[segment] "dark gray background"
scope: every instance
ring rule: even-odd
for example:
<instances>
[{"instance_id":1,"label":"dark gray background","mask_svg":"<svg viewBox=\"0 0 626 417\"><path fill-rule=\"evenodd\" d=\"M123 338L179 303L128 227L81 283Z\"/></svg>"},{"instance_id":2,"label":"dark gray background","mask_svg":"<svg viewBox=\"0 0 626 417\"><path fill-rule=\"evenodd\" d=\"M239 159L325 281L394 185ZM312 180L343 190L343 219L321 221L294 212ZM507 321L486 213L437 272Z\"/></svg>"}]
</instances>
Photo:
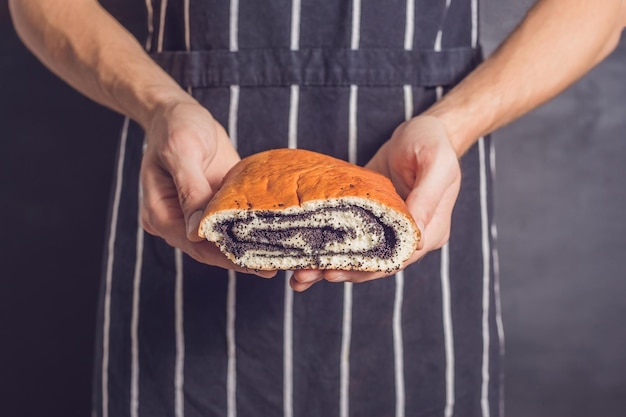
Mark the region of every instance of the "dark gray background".
<instances>
[{"instance_id":1,"label":"dark gray background","mask_svg":"<svg viewBox=\"0 0 626 417\"><path fill-rule=\"evenodd\" d=\"M626 40L623 36L618 50L598 67L559 97L497 133L497 159L496 208L499 236L503 309L507 348L506 372L507 409L510 416L626 416L626 255ZM486 48L491 49L517 23L532 2L527 0L485 0L483 4L483 34Z\"/></svg>"},{"instance_id":2,"label":"dark gray background","mask_svg":"<svg viewBox=\"0 0 626 417\"><path fill-rule=\"evenodd\" d=\"M626 268L624 252L626 248L626 166L622 162L626 154L626 39L611 57L559 97L496 133L497 153L496 209L499 233L503 311L506 336L506 407L508 416L626 416ZM5 0L0 2L0 272L0 415L23 416L88 416L93 333L106 215L116 141L122 118L82 98L44 69L20 44L9 22ZM533 2L526 0L482 0L482 42L490 52L519 21ZM131 11L123 17L132 25L143 21L140 11Z\"/></svg>"}]
</instances>

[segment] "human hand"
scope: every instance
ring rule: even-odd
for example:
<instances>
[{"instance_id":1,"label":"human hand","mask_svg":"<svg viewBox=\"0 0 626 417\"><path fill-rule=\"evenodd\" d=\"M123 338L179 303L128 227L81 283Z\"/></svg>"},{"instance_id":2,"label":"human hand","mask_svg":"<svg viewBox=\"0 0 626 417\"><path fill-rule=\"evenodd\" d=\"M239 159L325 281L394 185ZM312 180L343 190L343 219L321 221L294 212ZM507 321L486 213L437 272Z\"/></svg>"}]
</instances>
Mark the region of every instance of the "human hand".
<instances>
[{"instance_id":1,"label":"human hand","mask_svg":"<svg viewBox=\"0 0 626 417\"><path fill-rule=\"evenodd\" d=\"M198 261L207 264L245 272L250 272L235 265L224 256L215 245L201 239L197 234L198 226L207 203L221 184L223 177L240 158L230 141L225 130L211 115L208 111L196 102L190 100L163 107L156 111L146 129L146 147L142 162L141 173L141 183L143 194L141 201L141 219L143 227L147 232L161 237L170 245L180 249ZM256 274L267 278L276 275L274 271L260 271Z\"/></svg>"},{"instance_id":2,"label":"human hand","mask_svg":"<svg viewBox=\"0 0 626 417\"><path fill-rule=\"evenodd\" d=\"M430 251L440 248L449 240L452 211L460 189L461 173L458 159L442 123L437 118L430 116L418 116L400 125L388 140L365 166L381 173L391 179L399 194L405 201L422 234L420 246L404 264L403 268L416 261ZM292 288L297 291L304 291L315 283L323 279L333 282L362 282L392 275L384 272L371 272L324 270L303 270L294 272L291 282Z\"/></svg>"}]
</instances>

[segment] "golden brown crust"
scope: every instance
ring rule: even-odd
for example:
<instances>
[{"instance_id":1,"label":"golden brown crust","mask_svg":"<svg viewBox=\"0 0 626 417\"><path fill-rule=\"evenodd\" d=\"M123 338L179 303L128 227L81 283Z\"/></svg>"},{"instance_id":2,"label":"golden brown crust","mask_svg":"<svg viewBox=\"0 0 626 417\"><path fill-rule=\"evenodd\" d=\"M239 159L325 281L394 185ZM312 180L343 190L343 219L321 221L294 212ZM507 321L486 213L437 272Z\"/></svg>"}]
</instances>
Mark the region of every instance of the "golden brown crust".
<instances>
[{"instance_id":1,"label":"golden brown crust","mask_svg":"<svg viewBox=\"0 0 626 417\"><path fill-rule=\"evenodd\" d=\"M332 199L346 197L358 197L371 199L407 216L413 222L412 217L403 201L388 178L379 173L320 153L299 149L275 149L256 154L245 158L232 168L225 178L222 186L207 206L203 218L219 211L237 209L268 210L282 210L294 206L298 206L307 201Z\"/></svg>"}]
</instances>

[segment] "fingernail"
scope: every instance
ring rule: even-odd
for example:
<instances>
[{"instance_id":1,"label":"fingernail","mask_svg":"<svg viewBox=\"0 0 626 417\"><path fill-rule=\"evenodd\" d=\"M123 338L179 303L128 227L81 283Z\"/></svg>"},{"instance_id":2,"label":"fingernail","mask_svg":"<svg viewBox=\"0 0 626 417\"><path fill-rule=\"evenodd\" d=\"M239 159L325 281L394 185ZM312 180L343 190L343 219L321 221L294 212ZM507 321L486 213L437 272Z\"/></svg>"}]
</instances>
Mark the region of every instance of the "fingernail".
<instances>
[{"instance_id":1,"label":"fingernail","mask_svg":"<svg viewBox=\"0 0 626 417\"><path fill-rule=\"evenodd\" d=\"M324 275L324 277L325 279L330 282L342 282L347 280L347 277L343 274L332 274L334 273L328 274L328 273Z\"/></svg>"},{"instance_id":2,"label":"fingernail","mask_svg":"<svg viewBox=\"0 0 626 417\"><path fill-rule=\"evenodd\" d=\"M315 283L303 283L296 280L294 276L293 275L290 279L289 284L293 291L298 292L302 292L310 288Z\"/></svg>"},{"instance_id":3,"label":"fingernail","mask_svg":"<svg viewBox=\"0 0 626 417\"><path fill-rule=\"evenodd\" d=\"M255 270L254 273L256 275L263 278L273 278L277 273L278 272L274 270L270 271L265 271Z\"/></svg>"},{"instance_id":4,"label":"fingernail","mask_svg":"<svg viewBox=\"0 0 626 417\"><path fill-rule=\"evenodd\" d=\"M424 229L426 229L423 222L421 221L416 221L417 227L420 231L419 241L417 242L418 248L421 248L424 244Z\"/></svg>"},{"instance_id":5,"label":"fingernail","mask_svg":"<svg viewBox=\"0 0 626 417\"><path fill-rule=\"evenodd\" d=\"M197 233L201 218L203 214L203 211L199 210L195 212L189 217L187 224L187 228L186 232L188 237L197 236Z\"/></svg>"},{"instance_id":6,"label":"fingernail","mask_svg":"<svg viewBox=\"0 0 626 417\"><path fill-rule=\"evenodd\" d=\"M303 270L299 271L295 271L294 275L297 281L301 283L312 283L318 281L323 278L321 271L313 270Z\"/></svg>"},{"instance_id":7,"label":"fingernail","mask_svg":"<svg viewBox=\"0 0 626 417\"><path fill-rule=\"evenodd\" d=\"M419 229L422 234L424 233L425 227L424 223L421 221L416 221L416 225L417 225Z\"/></svg>"}]
</instances>

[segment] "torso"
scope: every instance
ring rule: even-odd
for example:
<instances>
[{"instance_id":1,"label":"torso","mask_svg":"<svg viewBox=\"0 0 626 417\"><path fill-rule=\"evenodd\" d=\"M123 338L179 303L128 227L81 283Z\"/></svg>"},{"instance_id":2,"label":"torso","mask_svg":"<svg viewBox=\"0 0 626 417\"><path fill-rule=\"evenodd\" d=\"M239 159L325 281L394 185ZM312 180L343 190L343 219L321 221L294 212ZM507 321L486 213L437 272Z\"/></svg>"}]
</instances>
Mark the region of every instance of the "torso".
<instances>
[{"instance_id":1,"label":"torso","mask_svg":"<svg viewBox=\"0 0 626 417\"><path fill-rule=\"evenodd\" d=\"M201 265L140 230L137 221L138 176L143 134L133 122L125 124L116 185L120 199L114 197L110 245L105 264L99 348L96 365L95 408L98 415L284 416L500 415L500 339L492 253L490 141L484 138L462 158L463 185L454 214L450 243L394 277L357 285L319 283L301 295L290 292L285 272L268 281ZM421 113L477 63L477 3L468 0L399 2L301 1L175 1L151 3L152 31L148 51L225 126L242 156L272 148L298 146L364 164L405 118ZM407 9L416 12L411 19L406 16Z\"/></svg>"}]
</instances>

